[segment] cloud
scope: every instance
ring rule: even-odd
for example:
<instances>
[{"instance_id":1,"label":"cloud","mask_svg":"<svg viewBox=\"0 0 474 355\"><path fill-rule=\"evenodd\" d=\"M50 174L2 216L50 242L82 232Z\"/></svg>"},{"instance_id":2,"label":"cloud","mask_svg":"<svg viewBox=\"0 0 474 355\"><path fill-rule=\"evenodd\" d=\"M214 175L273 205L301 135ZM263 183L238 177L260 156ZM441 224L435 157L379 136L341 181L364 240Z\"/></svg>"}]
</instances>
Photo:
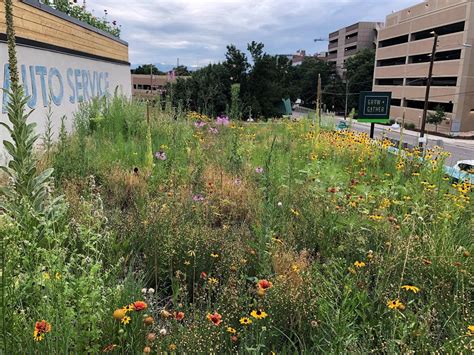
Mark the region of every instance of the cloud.
<instances>
[{"instance_id":1,"label":"cloud","mask_svg":"<svg viewBox=\"0 0 474 355\"><path fill-rule=\"evenodd\" d=\"M129 42L130 50L130 61L134 64L163 62L170 64L176 63L176 58L180 58L180 62L189 66L198 66L223 60L227 45L232 43L245 50L247 44L253 40L264 42L267 53L292 53L299 49L305 49L310 53L327 49L327 43L314 43L313 38L326 37L330 32L359 21L384 21L386 15L392 12L420 2L420 0L345 0L165 0L136 0L132 1L119 0L96 0L88 7L94 7L94 14L102 16L104 9L108 9L108 20L115 20L122 25L122 38Z\"/></svg>"}]
</instances>

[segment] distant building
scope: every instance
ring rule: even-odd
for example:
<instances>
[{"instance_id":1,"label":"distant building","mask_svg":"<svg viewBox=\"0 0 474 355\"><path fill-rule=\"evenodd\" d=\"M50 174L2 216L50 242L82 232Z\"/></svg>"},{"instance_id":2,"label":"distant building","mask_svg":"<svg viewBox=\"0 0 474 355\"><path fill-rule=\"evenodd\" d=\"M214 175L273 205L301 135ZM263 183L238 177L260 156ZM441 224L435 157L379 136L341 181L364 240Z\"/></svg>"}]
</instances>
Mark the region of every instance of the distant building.
<instances>
[{"instance_id":1,"label":"distant building","mask_svg":"<svg viewBox=\"0 0 474 355\"><path fill-rule=\"evenodd\" d=\"M328 56L328 52L324 51L324 52L315 53L315 55L314 56L319 59L323 61L327 61Z\"/></svg>"},{"instance_id":2,"label":"distant building","mask_svg":"<svg viewBox=\"0 0 474 355\"><path fill-rule=\"evenodd\" d=\"M354 55L361 50L367 48L371 48L375 49L375 45L377 36L377 31L382 27L383 23L373 22L359 22L350 26L340 29L329 34L328 54L326 58L328 62L333 62L336 64L338 72L341 73L344 71L344 65L347 59Z\"/></svg>"},{"instance_id":3,"label":"distant building","mask_svg":"<svg viewBox=\"0 0 474 355\"><path fill-rule=\"evenodd\" d=\"M305 50L299 49L301 50L297 50L296 53L292 54L285 54L277 55L277 56L286 58L292 62L292 66L296 66L301 65L305 57L307 57L306 52Z\"/></svg>"},{"instance_id":4,"label":"distant building","mask_svg":"<svg viewBox=\"0 0 474 355\"><path fill-rule=\"evenodd\" d=\"M132 95L135 97L150 97L165 93L165 88L168 83L176 83L176 76L170 75L160 75L138 74L131 74L132 80Z\"/></svg>"},{"instance_id":5,"label":"distant building","mask_svg":"<svg viewBox=\"0 0 474 355\"><path fill-rule=\"evenodd\" d=\"M433 43L433 31L439 35L428 108L432 110L441 105L449 118L438 126L427 125L428 130L441 132L453 135L474 131L474 55L472 47L474 38L474 3L469 0L429 0L387 16L385 28L379 31L374 78L374 91L392 91L391 116L400 119L405 111L405 122L420 127L422 117L429 65Z\"/></svg>"}]
</instances>

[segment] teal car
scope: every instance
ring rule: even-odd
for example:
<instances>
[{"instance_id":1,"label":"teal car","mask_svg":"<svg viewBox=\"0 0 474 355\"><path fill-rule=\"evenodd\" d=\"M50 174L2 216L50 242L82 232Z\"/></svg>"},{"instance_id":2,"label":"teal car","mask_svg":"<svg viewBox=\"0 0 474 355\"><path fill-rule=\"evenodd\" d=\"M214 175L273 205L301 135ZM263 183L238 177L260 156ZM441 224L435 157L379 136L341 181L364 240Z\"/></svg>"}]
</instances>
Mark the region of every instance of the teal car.
<instances>
[{"instance_id":1,"label":"teal car","mask_svg":"<svg viewBox=\"0 0 474 355\"><path fill-rule=\"evenodd\" d=\"M474 160L463 160L457 162L453 167L449 167L445 166L444 169L445 173L455 182L459 182L466 181L474 185Z\"/></svg>"}]
</instances>

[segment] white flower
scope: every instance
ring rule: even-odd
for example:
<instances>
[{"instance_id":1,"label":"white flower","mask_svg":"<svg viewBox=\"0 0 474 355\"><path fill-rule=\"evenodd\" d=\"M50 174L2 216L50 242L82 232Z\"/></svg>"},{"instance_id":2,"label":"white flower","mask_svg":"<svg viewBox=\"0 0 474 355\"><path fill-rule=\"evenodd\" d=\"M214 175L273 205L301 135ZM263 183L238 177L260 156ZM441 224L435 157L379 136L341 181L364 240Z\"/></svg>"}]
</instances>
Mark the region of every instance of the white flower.
<instances>
[{"instance_id":1,"label":"white flower","mask_svg":"<svg viewBox=\"0 0 474 355\"><path fill-rule=\"evenodd\" d=\"M149 288L148 290L148 294L150 294L150 295L155 293L155 290L153 288Z\"/></svg>"},{"instance_id":2,"label":"white flower","mask_svg":"<svg viewBox=\"0 0 474 355\"><path fill-rule=\"evenodd\" d=\"M147 289L145 288L144 288L141 290L142 294L146 294L147 293Z\"/></svg>"},{"instance_id":3,"label":"white flower","mask_svg":"<svg viewBox=\"0 0 474 355\"><path fill-rule=\"evenodd\" d=\"M167 330L165 328L161 328L163 329L160 329L159 333L161 334L159 335L165 336L167 334Z\"/></svg>"},{"instance_id":4,"label":"white flower","mask_svg":"<svg viewBox=\"0 0 474 355\"><path fill-rule=\"evenodd\" d=\"M282 207L283 203L282 205L282 202L279 202L277 203L278 207Z\"/></svg>"}]
</instances>

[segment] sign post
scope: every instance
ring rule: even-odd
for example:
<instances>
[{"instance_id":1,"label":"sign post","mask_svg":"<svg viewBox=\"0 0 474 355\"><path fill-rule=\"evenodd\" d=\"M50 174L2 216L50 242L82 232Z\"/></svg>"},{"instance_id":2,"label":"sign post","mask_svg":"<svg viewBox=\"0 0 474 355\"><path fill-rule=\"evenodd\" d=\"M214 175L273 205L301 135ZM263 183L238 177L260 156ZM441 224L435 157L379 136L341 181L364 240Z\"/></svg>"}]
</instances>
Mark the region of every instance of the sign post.
<instances>
[{"instance_id":1,"label":"sign post","mask_svg":"<svg viewBox=\"0 0 474 355\"><path fill-rule=\"evenodd\" d=\"M390 116L391 96L391 92L361 92L359 99L359 112L357 120L360 122L364 122L371 123L370 138L374 138L375 126L376 123L383 124L388 123Z\"/></svg>"}]
</instances>

